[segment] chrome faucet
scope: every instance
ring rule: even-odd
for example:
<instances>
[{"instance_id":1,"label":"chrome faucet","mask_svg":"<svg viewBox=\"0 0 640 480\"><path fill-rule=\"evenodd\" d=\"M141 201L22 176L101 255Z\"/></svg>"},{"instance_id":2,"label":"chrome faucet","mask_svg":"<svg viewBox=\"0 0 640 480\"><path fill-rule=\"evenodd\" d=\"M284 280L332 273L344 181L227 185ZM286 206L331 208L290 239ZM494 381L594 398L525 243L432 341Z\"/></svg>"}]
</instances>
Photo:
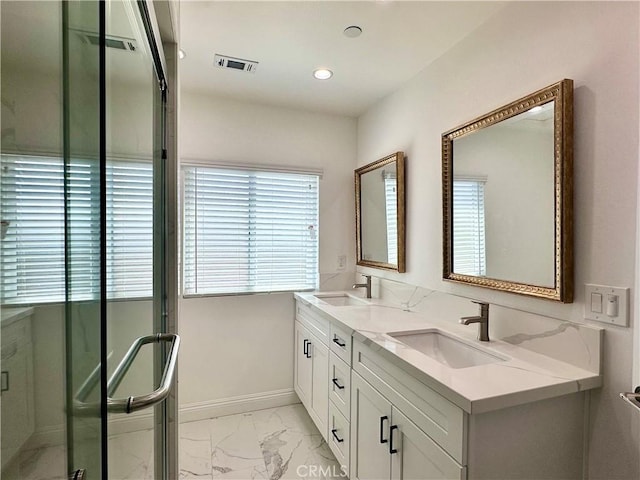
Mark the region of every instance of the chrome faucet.
<instances>
[{"instance_id":1,"label":"chrome faucet","mask_svg":"<svg viewBox=\"0 0 640 480\"><path fill-rule=\"evenodd\" d=\"M478 336L478 340L488 342L489 340L489 304L484 302L472 301L480 306L480 311L478 316L461 317L460 323L464 325L468 325L474 323L479 323Z\"/></svg>"},{"instance_id":2,"label":"chrome faucet","mask_svg":"<svg viewBox=\"0 0 640 480\"><path fill-rule=\"evenodd\" d=\"M366 298L372 298L371 293L371 275L363 275L366 279L366 283L359 283L353 284L352 288L354 289L359 288L366 288Z\"/></svg>"}]
</instances>

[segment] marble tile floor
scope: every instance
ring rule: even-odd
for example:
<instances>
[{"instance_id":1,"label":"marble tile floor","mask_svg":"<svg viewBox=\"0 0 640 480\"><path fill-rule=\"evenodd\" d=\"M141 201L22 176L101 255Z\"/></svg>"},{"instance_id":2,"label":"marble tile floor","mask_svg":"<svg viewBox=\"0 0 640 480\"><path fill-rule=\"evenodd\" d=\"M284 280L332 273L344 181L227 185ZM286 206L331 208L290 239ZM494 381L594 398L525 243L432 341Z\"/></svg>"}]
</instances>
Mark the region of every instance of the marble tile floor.
<instances>
[{"instance_id":1,"label":"marble tile floor","mask_svg":"<svg viewBox=\"0 0 640 480\"><path fill-rule=\"evenodd\" d=\"M304 408L301 404L287 406L216 418L208 420L180 424L180 479L229 479L240 480L263 479L276 480L283 479L329 479L341 477L340 466Z\"/></svg>"},{"instance_id":2,"label":"marble tile floor","mask_svg":"<svg viewBox=\"0 0 640 480\"><path fill-rule=\"evenodd\" d=\"M109 437L108 441L109 463L108 467L109 479L118 480L153 480L153 430L143 430ZM3 470L1 476L2 480L67 480L66 467L66 449L62 444L53 446L45 446L20 452L18 458L11 462L9 466ZM90 448L86 444L83 448Z\"/></svg>"},{"instance_id":3,"label":"marble tile floor","mask_svg":"<svg viewBox=\"0 0 640 480\"><path fill-rule=\"evenodd\" d=\"M287 406L181 424L180 428L179 453L180 479L232 480L249 480L258 479L279 480L296 479L325 480L341 478L342 471L326 443L301 403ZM109 437L109 478L113 480L153 480L153 430L144 430ZM64 446L49 446L22 452L16 462L2 473L2 480L65 480L66 452Z\"/></svg>"}]
</instances>

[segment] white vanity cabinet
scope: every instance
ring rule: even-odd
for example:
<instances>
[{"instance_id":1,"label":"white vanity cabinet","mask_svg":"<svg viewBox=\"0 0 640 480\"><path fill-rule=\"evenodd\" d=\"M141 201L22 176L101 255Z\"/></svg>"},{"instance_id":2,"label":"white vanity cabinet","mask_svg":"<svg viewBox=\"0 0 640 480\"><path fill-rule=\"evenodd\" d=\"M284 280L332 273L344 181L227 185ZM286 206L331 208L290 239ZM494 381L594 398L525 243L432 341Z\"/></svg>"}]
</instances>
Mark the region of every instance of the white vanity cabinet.
<instances>
[{"instance_id":1,"label":"white vanity cabinet","mask_svg":"<svg viewBox=\"0 0 640 480\"><path fill-rule=\"evenodd\" d=\"M350 415L351 393L351 352L352 340L350 332L336 325L309 306L299 301L296 304L294 376L294 389L339 462L347 471L350 463Z\"/></svg>"},{"instance_id":2,"label":"white vanity cabinet","mask_svg":"<svg viewBox=\"0 0 640 480\"><path fill-rule=\"evenodd\" d=\"M1 414L2 432L1 445L2 469L14 457L33 433L35 424L33 370L33 350L31 338L31 320L32 308L8 309L2 312L1 345L0 353L1 375L0 379L1 393Z\"/></svg>"},{"instance_id":3,"label":"white vanity cabinet","mask_svg":"<svg viewBox=\"0 0 640 480\"><path fill-rule=\"evenodd\" d=\"M445 452L394 405L364 380L357 373L353 373L352 382L353 408L351 422L351 458L350 479L411 479L458 480L466 478L465 468L460 465Z\"/></svg>"},{"instance_id":4,"label":"white vanity cabinet","mask_svg":"<svg viewBox=\"0 0 640 480\"><path fill-rule=\"evenodd\" d=\"M466 469L462 463L463 457L465 416L463 411L447 400L418 382L403 371L386 362L362 343L353 341L353 369L351 383L352 394L351 405L351 460L350 471L352 479L384 478L401 479L451 479L460 480L466 478Z\"/></svg>"},{"instance_id":5,"label":"white vanity cabinet","mask_svg":"<svg viewBox=\"0 0 640 480\"><path fill-rule=\"evenodd\" d=\"M504 357L499 362L469 366L450 366L398 342L381 328L407 332L426 329L442 330L455 339L458 333L445 322L433 321L416 314L372 305L366 308L322 304L322 298L311 294L296 294L295 389L336 457L351 479L460 480L531 479L582 480L589 430L585 423L589 406L589 391L602 385L599 373L498 341L489 348ZM584 329L584 338L590 339L591 352L598 353L600 332ZM474 344L461 336L461 343Z\"/></svg>"},{"instance_id":6,"label":"white vanity cabinet","mask_svg":"<svg viewBox=\"0 0 640 480\"><path fill-rule=\"evenodd\" d=\"M380 353L377 346L372 348L354 338L351 386L351 449L350 478L489 480L499 478L582 479L582 461L585 401L584 393L580 392L475 414L469 414L437 392Z\"/></svg>"}]
</instances>

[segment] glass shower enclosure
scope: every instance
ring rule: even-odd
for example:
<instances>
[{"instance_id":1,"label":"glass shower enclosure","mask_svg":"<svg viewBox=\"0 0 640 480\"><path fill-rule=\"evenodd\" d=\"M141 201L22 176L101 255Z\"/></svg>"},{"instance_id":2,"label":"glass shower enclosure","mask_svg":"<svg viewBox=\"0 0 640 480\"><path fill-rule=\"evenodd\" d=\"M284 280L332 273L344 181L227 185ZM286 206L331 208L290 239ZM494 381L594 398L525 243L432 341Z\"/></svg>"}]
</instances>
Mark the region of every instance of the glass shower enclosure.
<instances>
[{"instance_id":1,"label":"glass shower enclosure","mask_svg":"<svg viewBox=\"0 0 640 480\"><path fill-rule=\"evenodd\" d=\"M2 44L0 178L0 294L2 321L0 360L1 460L1 479L96 479L119 478L158 479L175 477L175 466L169 466L170 431L166 422L176 404L167 400L173 388L180 337L167 330L166 179L166 153L165 138L167 85L162 45L156 40L154 12L151 2L127 0L74 2L30 1L0 3Z\"/></svg>"}]
</instances>

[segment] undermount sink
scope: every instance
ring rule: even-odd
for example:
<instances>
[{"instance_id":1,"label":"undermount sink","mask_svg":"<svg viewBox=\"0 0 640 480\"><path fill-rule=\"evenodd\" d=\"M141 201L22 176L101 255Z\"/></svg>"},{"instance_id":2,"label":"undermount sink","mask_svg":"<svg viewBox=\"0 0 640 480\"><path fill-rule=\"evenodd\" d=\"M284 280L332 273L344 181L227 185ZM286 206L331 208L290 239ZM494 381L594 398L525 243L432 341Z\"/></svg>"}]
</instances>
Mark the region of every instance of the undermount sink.
<instances>
[{"instance_id":1,"label":"undermount sink","mask_svg":"<svg viewBox=\"0 0 640 480\"><path fill-rule=\"evenodd\" d=\"M504 361L505 359L488 352L482 350L436 330L390 333L388 335L408 346L418 351L451 368L457 369Z\"/></svg>"},{"instance_id":2,"label":"undermount sink","mask_svg":"<svg viewBox=\"0 0 640 480\"><path fill-rule=\"evenodd\" d=\"M347 294L319 294L314 296L324 302L334 306L353 306L366 305L369 304L365 301L351 296Z\"/></svg>"}]
</instances>

